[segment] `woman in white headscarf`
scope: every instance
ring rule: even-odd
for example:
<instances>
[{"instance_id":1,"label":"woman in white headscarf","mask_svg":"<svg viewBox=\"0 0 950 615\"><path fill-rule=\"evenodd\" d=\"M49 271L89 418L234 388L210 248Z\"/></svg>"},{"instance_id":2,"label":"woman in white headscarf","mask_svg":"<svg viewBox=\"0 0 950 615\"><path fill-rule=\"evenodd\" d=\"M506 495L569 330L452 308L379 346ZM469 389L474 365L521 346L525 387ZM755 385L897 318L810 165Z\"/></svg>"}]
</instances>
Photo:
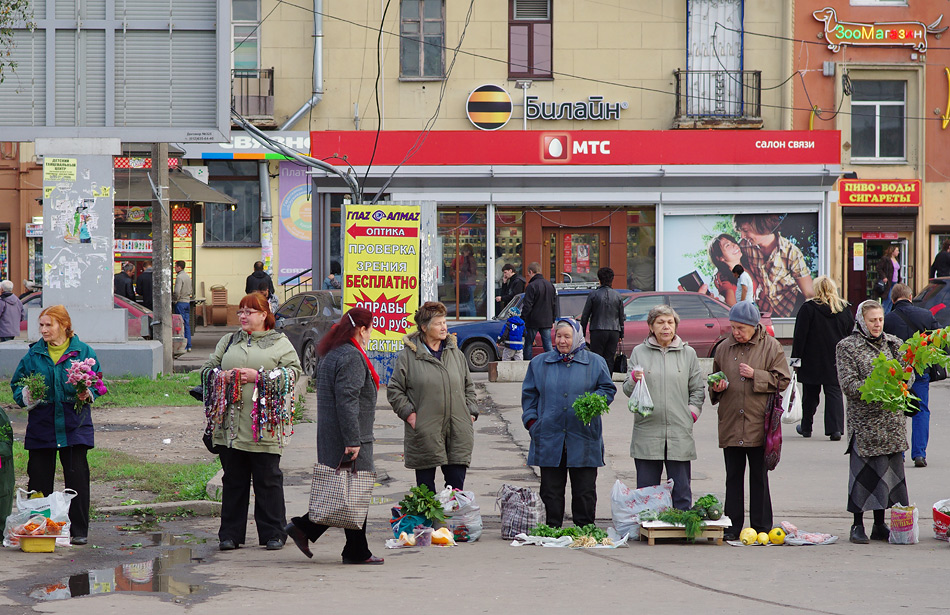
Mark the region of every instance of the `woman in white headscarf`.
<instances>
[{"instance_id":1,"label":"woman in white headscarf","mask_svg":"<svg viewBox=\"0 0 950 615\"><path fill-rule=\"evenodd\" d=\"M587 426L574 415L573 402L588 391L604 396L609 405L617 392L606 363L602 357L587 350L580 324L572 318L563 318L556 321L555 348L531 359L523 385L522 402L523 412L522 421L531 438L527 464L540 467L540 496L546 507L546 524L552 527L560 527L563 522L567 479L570 474L572 493L572 517L575 525L582 526L595 522L597 468L605 465L601 418L596 416Z\"/></svg>"}]
</instances>

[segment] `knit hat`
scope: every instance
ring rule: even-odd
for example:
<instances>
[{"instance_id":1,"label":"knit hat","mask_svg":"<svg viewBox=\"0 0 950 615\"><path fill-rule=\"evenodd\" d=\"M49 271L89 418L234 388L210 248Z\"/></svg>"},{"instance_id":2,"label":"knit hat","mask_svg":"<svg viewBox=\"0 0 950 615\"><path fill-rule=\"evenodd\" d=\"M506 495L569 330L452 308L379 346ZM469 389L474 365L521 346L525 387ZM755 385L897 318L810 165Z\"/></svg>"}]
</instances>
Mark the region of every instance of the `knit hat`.
<instances>
[{"instance_id":1,"label":"knit hat","mask_svg":"<svg viewBox=\"0 0 950 615\"><path fill-rule=\"evenodd\" d=\"M759 324L760 320L760 313L757 307L752 303L748 301L739 301L730 310L728 319L732 322L736 322L752 326Z\"/></svg>"},{"instance_id":2,"label":"knit hat","mask_svg":"<svg viewBox=\"0 0 950 615\"><path fill-rule=\"evenodd\" d=\"M516 306L514 306L509 309L509 313L514 316L519 317L520 317L522 312L520 308Z\"/></svg>"}]
</instances>

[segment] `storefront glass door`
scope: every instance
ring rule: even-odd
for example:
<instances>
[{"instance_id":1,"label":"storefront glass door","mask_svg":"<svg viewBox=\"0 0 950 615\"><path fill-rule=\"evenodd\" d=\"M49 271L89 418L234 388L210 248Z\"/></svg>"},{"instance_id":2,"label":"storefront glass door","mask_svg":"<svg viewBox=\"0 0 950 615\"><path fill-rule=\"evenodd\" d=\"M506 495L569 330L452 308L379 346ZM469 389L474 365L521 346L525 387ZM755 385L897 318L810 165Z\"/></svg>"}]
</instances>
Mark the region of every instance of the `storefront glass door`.
<instances>
[{"instance_id":1,"label":"storefront glass door","mask_svg":"<svg viewBox=\"0 0 950 615\"><path fill-rule=\"evenodd\" d=\"M596 272L601 267L608 266L606 245L607 229L574 229L566 228L552 231L548 234L549 244L549 279L556 283L597 282Z\"/></svg>"}]
</instances>

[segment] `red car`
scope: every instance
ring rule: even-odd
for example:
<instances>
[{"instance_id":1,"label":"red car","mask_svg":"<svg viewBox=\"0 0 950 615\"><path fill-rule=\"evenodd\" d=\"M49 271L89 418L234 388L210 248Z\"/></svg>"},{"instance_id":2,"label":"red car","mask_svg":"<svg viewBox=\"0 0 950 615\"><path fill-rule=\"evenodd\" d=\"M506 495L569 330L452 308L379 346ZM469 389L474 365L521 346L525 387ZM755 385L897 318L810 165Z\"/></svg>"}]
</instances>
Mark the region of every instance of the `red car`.
<instances>
[{"instance_id":1,"label":"red car","mask_svg":"<svg viewBox=\"0 0 950 615\"><path fill-rule=\"evenodd\" d=\"M127 310L128 338L140 337L151 340L151 324L154 318L151 310L144 306L119 295L114 295L114 307ZM182 317L177 314L173 314L173 356L184 355L187 342L184 336L184 325ZM42 308L42 291L37 291L25 296L21 299L24 309L19 329L24 332L28 329L27 315L29 308Z\"/></svg>"},{"instance_id":2,"label":"red car","mask_svg":"<svg viewBox=\"0 0 950 615\"><path fill-rule=\"evenodd\" d=\"M669 291L638 292L624 299L625 322L624 329L624 350L627 355L648 336L647 316L653 307L663 304L670 305L681 318L676 334L693 347L699 357L713 357L718 344L731 334L731 326L728 318L729 306L707 295L693 292ZM770 313L763 313L761 323L769 335L775 336ZM533 349L533 356L542 351L539 341L536 339Z\"/></svg>"}]
</instances>

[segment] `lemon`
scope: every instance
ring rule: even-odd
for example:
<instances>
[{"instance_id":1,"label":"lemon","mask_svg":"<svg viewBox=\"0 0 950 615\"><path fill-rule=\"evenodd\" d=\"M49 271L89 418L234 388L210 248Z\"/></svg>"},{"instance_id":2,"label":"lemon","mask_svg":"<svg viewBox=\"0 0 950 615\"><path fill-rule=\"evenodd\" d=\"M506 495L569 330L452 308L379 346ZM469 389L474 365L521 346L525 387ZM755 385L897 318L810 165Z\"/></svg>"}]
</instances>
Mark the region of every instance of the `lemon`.
<instances>
[{"instance_id":1,"label":"lemon","mask_svg":"<svg viewBox=\"0 0 950 615\"><path fill-rule=\"evenodd\" d=\"M742 530L740 534L740 541L745 545L750 545L756 543L757 535L754 529L749 527Z\"/></svg>"},{"instance_id":2,"label":"lemon","mask_svg":"<svg viewBox=\"0 0 950 615\"><path fill-rule=\"evenodd\" d=\"M769 539L771 543L777 545L781 545L785 543L786 533L781 527L777 527L772 529L769 533Z\"/></svg>"},{"instance_id":3,"label":"lemon","mask_svg":"<svg viewBox=\"0 0 950 615\"><path fill-rule=\"evenodd\" d=\"M766 545L770 542L768 534L764 532L760 532L757 536L757 542L762 545Z\"/></svg>"}]
</instances>

